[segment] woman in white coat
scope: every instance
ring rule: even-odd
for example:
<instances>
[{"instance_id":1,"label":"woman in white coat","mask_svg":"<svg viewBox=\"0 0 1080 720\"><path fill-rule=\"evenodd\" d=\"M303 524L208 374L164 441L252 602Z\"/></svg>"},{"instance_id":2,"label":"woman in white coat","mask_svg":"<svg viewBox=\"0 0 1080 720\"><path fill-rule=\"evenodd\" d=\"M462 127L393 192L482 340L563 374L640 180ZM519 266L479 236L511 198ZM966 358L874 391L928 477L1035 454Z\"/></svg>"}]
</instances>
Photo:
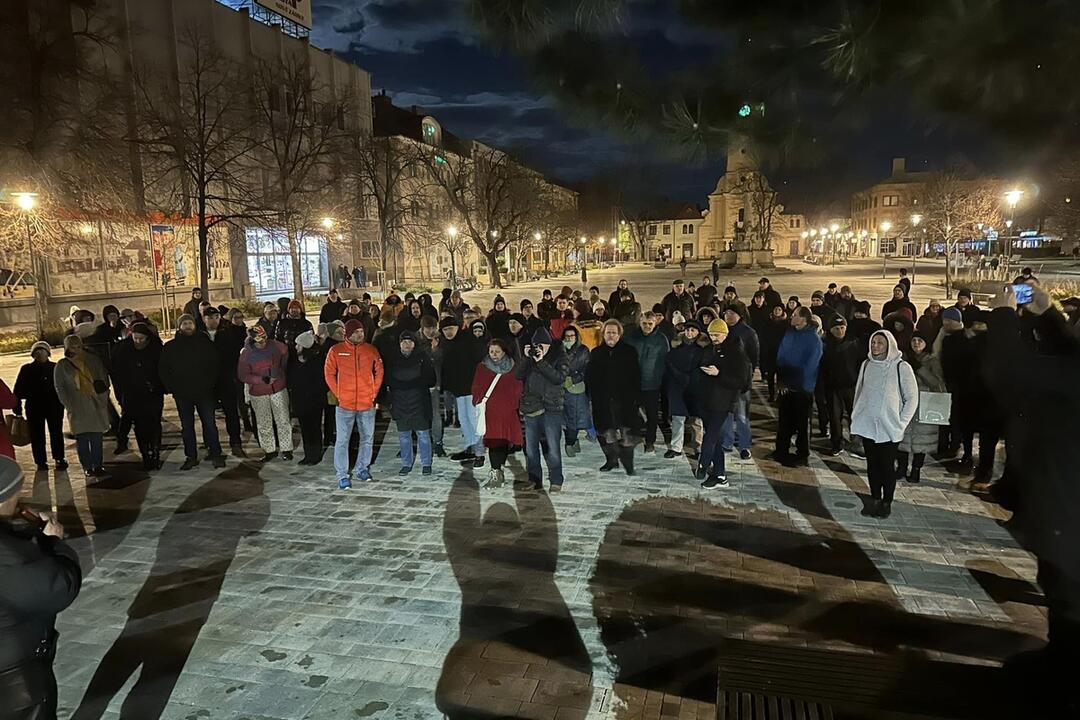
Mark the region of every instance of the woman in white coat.
<instances>
[{"instance_id":1,"label":"woman in white coat","mask_svg":"<svg viewBox=\"0 0 1080 720\"><path fill-rule=\"evenodd\" d=\"M871 500L863 511L864 516L889 517L896 483L896 461L898 445L916 412L918 403L918 385L913 369L903 358L894 336L888 331L883 330L872 333L868 357L861 367L855 393L850 432L863 438Z\"/></svg>"}]
</instances>

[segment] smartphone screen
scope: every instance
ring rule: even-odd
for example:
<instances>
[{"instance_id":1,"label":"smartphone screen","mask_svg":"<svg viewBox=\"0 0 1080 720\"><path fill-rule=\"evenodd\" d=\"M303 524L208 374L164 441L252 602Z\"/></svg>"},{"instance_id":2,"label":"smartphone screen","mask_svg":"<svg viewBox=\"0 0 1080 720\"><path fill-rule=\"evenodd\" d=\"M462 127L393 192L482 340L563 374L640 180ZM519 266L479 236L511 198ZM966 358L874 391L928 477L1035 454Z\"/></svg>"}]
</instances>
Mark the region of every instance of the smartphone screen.
<instances>
[{"instance_id":1,"label":"smartphone screen","mask_svg":"<svg viewBox=\"0 0 1080 720\"><path fill-rule=\"evenodd\" d=\"M1018 305L1031 303L1033 290L1032 286L1025 283L1023 284L1014 284L1011 286Z\"/></svg>"}]
</instances>

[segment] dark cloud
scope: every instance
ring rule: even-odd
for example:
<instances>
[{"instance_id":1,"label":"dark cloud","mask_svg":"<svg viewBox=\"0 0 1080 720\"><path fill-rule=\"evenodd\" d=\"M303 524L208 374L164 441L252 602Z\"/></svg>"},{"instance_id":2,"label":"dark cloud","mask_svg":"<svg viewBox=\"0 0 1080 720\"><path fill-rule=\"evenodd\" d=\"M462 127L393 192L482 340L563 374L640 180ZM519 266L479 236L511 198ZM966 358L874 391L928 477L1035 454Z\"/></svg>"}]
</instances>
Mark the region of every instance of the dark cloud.
<instances>
[{"instance_id":1,"label":"dark cloud","mask_svg":"<svg viewBox=\"0 0 1080 720\"><path fill-rule=\"evenodd\" d=\"M418 26L422 27L455 22L460 15L458 4L449 0L385 0L368 3L365 7L365 13L372 17L379 23L389 29L411 29Z\"/></svg>"}]
</instances>

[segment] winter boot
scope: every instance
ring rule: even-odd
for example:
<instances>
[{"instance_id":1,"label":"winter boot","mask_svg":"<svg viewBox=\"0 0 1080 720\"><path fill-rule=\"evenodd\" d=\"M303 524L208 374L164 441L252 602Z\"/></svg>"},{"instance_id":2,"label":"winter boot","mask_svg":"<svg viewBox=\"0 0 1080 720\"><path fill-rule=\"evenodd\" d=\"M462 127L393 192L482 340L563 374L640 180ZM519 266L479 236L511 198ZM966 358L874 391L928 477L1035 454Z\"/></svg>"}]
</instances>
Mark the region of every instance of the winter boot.
<instances>
[{"instance_id":1,"label":"winter boot","mask_svg":"<svg viewBox=\"0 0 1080 720\"><path fill-rule=\"evenodd\" d=\"M895 479L901 479L905 478L907 474L909 453L901 451L898 451L896 459Z\"/></svg>"},{"instance_id":2,"label":"winter boot","mask_svg":"<svg viewBox=\"0 0 1080 720\"><path fill-rule=\"evenodd\" d=\"M634 456L635 446L619 446L618 451L618 456L628 476L632 476L636 475L634 468Z\"/></svg>"},{"instance_id":3,"label":"winter boot","mask_svg":"<svg viewBox=\"0 0 1080 720\"><path fill-rule=\"evenodd\" d=\"M924 463L925 455L924 453L915 453L912 457L912 466L910 472L907 477L907 482L912 483L919 483L921 479L921 469Z\"/></svg>"},{"instance_id":4,"label":"winter boot","mask_svg":"<svg viewBox=\"0 0 1080 720\"><path fill-rule=\"evenodd\" d=\"M617 446L612 443L601 442L601 446L607 461L598 469L602 472L608 472L618 467L619 463Z\"/></svg>"}]
</instances>

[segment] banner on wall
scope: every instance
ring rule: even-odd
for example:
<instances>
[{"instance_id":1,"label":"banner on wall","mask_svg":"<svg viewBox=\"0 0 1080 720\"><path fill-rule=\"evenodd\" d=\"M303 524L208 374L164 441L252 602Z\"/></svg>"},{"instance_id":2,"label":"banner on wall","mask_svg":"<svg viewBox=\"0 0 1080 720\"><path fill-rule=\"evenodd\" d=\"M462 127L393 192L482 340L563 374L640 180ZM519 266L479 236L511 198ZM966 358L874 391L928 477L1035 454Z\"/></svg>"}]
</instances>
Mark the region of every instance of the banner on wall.
<instances>
[{"instance_id":1,"label":"banner on wall","mask_svg":"<svg viewBox=\"0 0 1080 720\"><path fill-rule=\"evenodd\" d=\"M309 30L312 28L311 0L255 0L258 5L280 15L285 18Z\"/></svg>"}]
</instances>

